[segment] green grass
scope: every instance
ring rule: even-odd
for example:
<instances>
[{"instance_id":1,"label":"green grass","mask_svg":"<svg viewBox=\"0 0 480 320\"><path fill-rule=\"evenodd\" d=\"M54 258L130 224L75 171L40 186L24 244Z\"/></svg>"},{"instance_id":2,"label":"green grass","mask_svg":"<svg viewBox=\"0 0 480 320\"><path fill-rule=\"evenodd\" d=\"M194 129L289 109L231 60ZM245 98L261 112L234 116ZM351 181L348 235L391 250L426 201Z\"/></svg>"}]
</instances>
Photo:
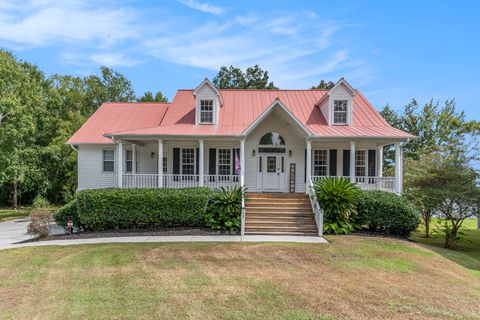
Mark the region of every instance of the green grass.
<instances>
[{"instance_id":1,"label":"green grass","mask_svg":"<svg viewBox=\"0 0 480 320\"><path fill-rule=\"evenodd\" d=\"M420 226L417 231L412 234L412 240L416 241L423 244L428 245L430 249L459 264L465 267L478 277L480 277L480 230L476 229L477 225L476 218L470 218L465 220L462 226L466 229L462 231L464 233L458 243L459 245L457 250L451 250L444 248L444 234L438 226L438 223L443 221L437 219L433 219L430 225L431 236L427 239L424 234L424 225Z\"/></svg>"},{"instance_id":2,"label":"green grass","mask_svg":"<svg viewBox=\"0 0 480 320\"><path fill-rule=\"evenodd\" d=\"M32 212L33 208L30 206L22 206L17 209L17 210L10 208L0 208L0 222L3 222L11 220L28 218L29 214ZM50 208L52 212L53 212L59 208L59 207L55 206L51 206Z\"/></svg>"},{"instance_id":3,"label":"green grass","mask_svg":"<svg viewBox=\"0 0 480 320\"><path fill-rule=\"evenodd\" d=\"M0 208L0 222L2 222L17 219L27 218L30 213L31 213L32 209L30 206L23 206L21 207L20 207L16 210L9 208Z\"/></svg>"},{"instance_id":4,"label":"green grass","mask_svg":"<svg viewBox=\"0 0 480 320\"><path fill-rule=\"evenodd\" d=\"M399 240L353 236L329 236L330 244L182 243L146 244L108 244L27 248L0 251L0 319L259 319L352 319L381 317L391 319L420 318L478 318L479 312L480 282L467 269L418 244Z\"/></svg>"}]
</instances>

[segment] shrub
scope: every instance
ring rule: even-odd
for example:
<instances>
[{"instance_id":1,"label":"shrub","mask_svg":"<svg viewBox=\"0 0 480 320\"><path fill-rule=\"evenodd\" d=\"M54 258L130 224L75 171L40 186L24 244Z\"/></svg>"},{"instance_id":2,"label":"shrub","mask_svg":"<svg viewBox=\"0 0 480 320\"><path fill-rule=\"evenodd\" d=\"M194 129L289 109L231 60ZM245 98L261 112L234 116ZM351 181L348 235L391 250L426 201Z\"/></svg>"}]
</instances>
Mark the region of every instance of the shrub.
<instances>
[{"instance_id":1,"label":"shrub","mask_svg":"<svg viewBox=\"0 0 480 320\"><path fill-rule=\"evenodd\" d=\"M420 221L420 216L418 211L413 204L403 197L389 192L379 191L364 191L359 198L357 206L361 223L366 226L369 230L384 232L397 235L402 235L406 236L416 229Z\"/></svg>"},{"instance_id":2,"label":"shrub","mask_svg":"<svg viewBox=\"0 0 480 320\"><path fill-rule=\"evenodd\" d=\"M218 229L227 230L238 230L241 225L241 221L242 199L245 189L241 187L236 186L234 187L220 188L214 191L214 192L208 203L205 218L206 225L213 229L220 230Z\"/></svg>"},{"instance_id":3,"label":"shrub","mask_svg":"<svg viewBox=\"0 0 480 320\"><path fill-rule=\"evenodd\" d=\"M324 233L348 234L360 227L355 222L355 217L357 213L356 209L356 202L360 191L356 185L350 182L350 180L345 178L326 178L315 181L314 186L315 192L320 206L324 211Z\"/></svg>"},{"instance_id":4,"label":"shrub","mask_svg":"<svg viewBox=\"0 0 480 320\"><path fill-rule=\"evenodd\" d=\"M42 239L48 237L50 230L50 223L52 220L52 214L48 209L44 208L37 209L29 215L30 221L27 227L27 233L30 234L35 235Z\"/></svg>"},{"instance_id":5,"label":"shrub","mask_svg":"<svg viewBox=\"0 0 480 320\"><path fill-rule=\"evenodd\" d=\"M50 202L44 197L42 195L38 194L34 199L32 204L33 208L37 208L35 209L42 208L47 208L50 206Z\"/></svg>"},{"instance_id":6,"label":"shrub","mask_svg":"<svg viewBox=\"0 0 480 320\"><path fill-rule=\"evenodd\" d=\"M69 219L71 219L75 228L79 229L81 225L80 220L78 214L78 207L77 209L78 201L74 199L62 207L54 213L53 217L57 224L65 228L67 228L67 223Z\"/></svg>"},{"instance_id":7,"label":"shrub","mask_svg":"<svg viewBox=\"0 0 480 320\"><path fill-rule=\"evenodd\" d=\"M204 226L206 205L213 191L207 188L186 188L184 189L108 189L86 190L81 191L77 194L79 219L83 228L91 230L124 229L138 227L145 227Z\"/></svg>"}]
</instances>

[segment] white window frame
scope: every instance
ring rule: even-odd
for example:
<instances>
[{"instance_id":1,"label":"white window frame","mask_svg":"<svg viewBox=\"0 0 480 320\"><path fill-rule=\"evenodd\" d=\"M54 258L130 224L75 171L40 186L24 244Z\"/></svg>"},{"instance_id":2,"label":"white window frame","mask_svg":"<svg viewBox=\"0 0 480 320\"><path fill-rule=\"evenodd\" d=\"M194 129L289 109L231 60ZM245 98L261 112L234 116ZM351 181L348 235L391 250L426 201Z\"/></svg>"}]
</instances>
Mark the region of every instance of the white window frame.
<instances>
[{"instance_id":1,"label":"white window frame","mask_svg":"<svg viewBox=\"0 0 480 320\"><path fill-rule=\"evenodd\" d=\"M164 156L162 157L163 169L163 174L167 174L168 172L168 157ZM158 167L157 170L158 172Z\"/></svg>"},{"instance_id":2,"label":"white window frame","mask_svg":"<svg viewBox=\"0 0 480 320\"><path fill-rule=\"evenodd\" d=\"M127 149L126 148L124 157L125 161L125 173L133 173L133 149ZM139 151L137 150L135 150L135 168L136 168L135 172L139 173ZM132 170L128 170L128 162L132 162ZM132 157L129 161L128 157L128 153L132 153Z\"/></svg>"},{"instance_id":3,"label":"white window frame","mask_svg":"<svg viewBox=\"0 0 480 320\"><path fill-rule=\"evenodd\" d=\"M197 159L196 158L196 148L194 147L183 147L185 148L180 148L180 173L183 175L195 175L196 163ZM193 150L193 173L184 173L184 165L192 165L189 163L185 163L184 160L184 150Z\"/></svg>"},{"instance_id":4,"label":"white window frame","mask_svg":"<svg viewBox=\"0 0 480 320\"><path fill-rule=\"evenodd\" d=\"M215 121L215 111L214 113L215 107L215 103L214 99L200 99L199 102L199 123L202 124L213 124ZM202 107L205 107L201 105L203 103L206 102L210 102L211 104L211 110L203 110ZM211 116L211 121L206 121L202 120L202 115L206 113L209 113Z\"/></svg>"},{"instance_id":5,"label":"white window frame","mask_svg":"<svg viewBox=\"0 0 480 320\"><path fill-rule=\"evenodd\" d=\"M325 173L327 173L323 176L329 176L329 171L330 157L329 150L327 149L313 149L312 156L312 163L313 175L316 176L316 168L319 167L325 167ZM315 164L316 160L315 158L317 151L320 151L325 152L326 156L326 164L324 165L317 165Z\"/></svg>"},{"instance_id":6,"label":"white window frame","mask_svg":"<svg viewBox=\"0 0 480 320\"><path fill-rule=\"evenodd\" d=\"M333 104L333 124L336 125L348 125L349 121L349 100L347 99L334 99ZM345 110L339 111L335 110L335 103L338 102L344 102L345 104ZM335 116L338 114L340 114L345 116L345 122L338 122L335 120Z\"/></svg>"},{"instance_id":7,"label":"white window frame","mask_svg":"<svg viewBox=\"0 0 480 320\"><path fill-rule=\"evenodd\" d=\"M217 148L216 154L217 170L217 174L220 175L231 175L232 173L232 149L230 148ZM229 156L228 159L229 164L221 164L220 161L220 150L228 151ZM220 167L222 166L228 166L228 173L226 174L220 173Z\"/></svg>"},{"instance_id":8,"label":"white window frame","mask_svg":"<svg viewBox=\"0 0 480 320\"><path fill-rule=\"evenodd\" d=\"M366 149L357 149L359 150L355 150L355 176L363 177L367 177L368 175L368 153ZM365 162L363 166L359 165L357 165L357 154L360 153L361 151L364 155L364 162ZM358 175L357 172L357 168L364 168L365 172L365 174L363 175Z\"/></svg>"},{"instance_id":9,"label":"white window frame","mask_svg":"<svg viewBox=\"0 0 480 320\"><path fill-rule=\"evenodd\" d=\"M116 172L116 153L114 149L102 149L102 172L107 173L112 173ZM105 163L106 161L113 162L113 170L105 170ZM114 153L113 154L113 160L105 160L105 153L106 151Z\"/></svg>"}]
</instances>

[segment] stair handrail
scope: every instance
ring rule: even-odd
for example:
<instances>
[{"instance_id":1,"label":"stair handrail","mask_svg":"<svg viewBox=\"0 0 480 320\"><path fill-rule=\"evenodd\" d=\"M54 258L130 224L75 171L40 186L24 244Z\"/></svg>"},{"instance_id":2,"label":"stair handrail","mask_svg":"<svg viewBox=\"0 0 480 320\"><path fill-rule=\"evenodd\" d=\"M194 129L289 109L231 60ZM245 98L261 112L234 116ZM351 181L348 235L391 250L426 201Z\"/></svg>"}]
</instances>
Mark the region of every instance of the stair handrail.
<instances>
[{"instance_id":1,"label":"stair handrail","mask_svg":"<svg viewBox=\"0 0 480 320\"><path fill-rule=\"evenodd\" d=\"M244 236L245 234L245 222L246 216L245 199L245 192L242 192L241 210L241 236Z\"/></svg>"},{"instance_id":2,"label":"stair handrail","mask_svg":"<svg viewBox=\"0 0 480 320\"><path fill-rule=\"evenodd\" d=\"M323 221L324 213L318 202L315 191L313 181L310 177L309 179L307 188L310 201L315 219L318 231L318 236L323 236Z\"/></svg>"}]
</instances>

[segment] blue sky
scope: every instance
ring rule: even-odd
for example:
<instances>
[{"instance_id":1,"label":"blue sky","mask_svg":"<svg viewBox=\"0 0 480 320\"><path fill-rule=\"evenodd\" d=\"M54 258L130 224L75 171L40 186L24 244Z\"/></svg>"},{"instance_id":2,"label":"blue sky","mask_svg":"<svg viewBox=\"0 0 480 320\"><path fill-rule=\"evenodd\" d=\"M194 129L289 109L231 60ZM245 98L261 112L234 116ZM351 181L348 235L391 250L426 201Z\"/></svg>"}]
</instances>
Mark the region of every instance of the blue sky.
<instances>
[{"instance_id":1,"label":"blue sky","mask_svg":"<svg viewBox=\"0 0 480 320\"><path fill-rule=\"evenodd\" d=\"M378 109L388 103L397 110L414 98L423 103L433 97L442 100L455 97L459 108L465 110L469 118L480 119L480 107L477 102L480 89L479 1L278 1L221 1L199 0L157 1L90 1L86 0L64 1L48 0L16 1L0 0L0 46L11 51L18 57L36 64L49 75L53 73L84 75L97 72L99 66L106 65L126 75L132 82L137 93L161 90L171 99L178 88L194 88L205 77L213 78L220 66L232 64L243 68L256 64L269 71L272 81L281 88L309 88L321 79L334 80L344 77L355 87L361 90Z\"/></svg>"}]
</instances>

